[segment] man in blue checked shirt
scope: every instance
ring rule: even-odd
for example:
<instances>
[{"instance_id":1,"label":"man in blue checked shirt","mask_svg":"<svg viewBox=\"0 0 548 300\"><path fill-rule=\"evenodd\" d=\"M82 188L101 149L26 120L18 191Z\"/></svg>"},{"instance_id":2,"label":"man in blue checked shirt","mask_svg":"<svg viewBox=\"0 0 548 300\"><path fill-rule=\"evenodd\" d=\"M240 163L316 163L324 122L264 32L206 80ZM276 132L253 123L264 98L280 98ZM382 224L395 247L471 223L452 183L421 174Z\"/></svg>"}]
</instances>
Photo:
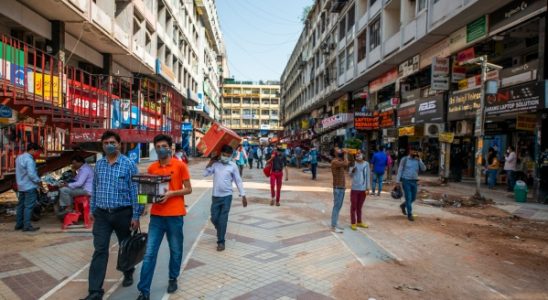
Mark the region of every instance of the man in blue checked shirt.
<instances>
[{"instance_id":1,"label":"man in blue checked shirt","mask_svg":"<svg viewBox=\"0 0 548 300\"><path fill-rule=\"evenodd\" d=\"M94 218L93 233L95 248L89 270L89 294L85 299L89 300L102 299L104 292L102 288L107 268L111 235L115 232L119 242L130 236L131 230L139 229L139 219L144 209L142 205L138 205L137 194L137 184L132 181L132 176L138 173L136 165L127 157L120 153L121 137L113 131L106 131L101 138L105 156L96 163L91 201L92 220ZM122 285L126 287L133 284L133 275L134 269L124 273L124 278Z\"/></svg>"}]
</instances>

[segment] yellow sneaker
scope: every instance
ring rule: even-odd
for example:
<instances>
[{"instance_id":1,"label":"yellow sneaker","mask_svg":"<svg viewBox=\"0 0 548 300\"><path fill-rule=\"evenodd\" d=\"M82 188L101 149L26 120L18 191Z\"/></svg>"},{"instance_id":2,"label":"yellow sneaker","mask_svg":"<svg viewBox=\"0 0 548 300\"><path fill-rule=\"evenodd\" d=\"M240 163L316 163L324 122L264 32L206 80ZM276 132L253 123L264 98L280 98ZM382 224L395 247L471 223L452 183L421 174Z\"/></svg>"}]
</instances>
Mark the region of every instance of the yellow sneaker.
<instances>
[{"instance_id":1,"label":"yellow sneaker","mask_svg":"<svg viewBox=\"0 0 548 300\"><path fill-rule=\"evenodd\" d=\"M351 224L351 226L350 226L352 230L357 230L357 225L355 224Z\"/></svg>"},{"instance_id":2,"label":"yellow sneaker","mask_svg":"<svg viewBox=\"0 0 548 300\"><path fill-rule=\"evenodd\" d=\"M368 228L368 225L365 223L358 223L357 226L363 228Z\"/></svg>"}]
</instances>

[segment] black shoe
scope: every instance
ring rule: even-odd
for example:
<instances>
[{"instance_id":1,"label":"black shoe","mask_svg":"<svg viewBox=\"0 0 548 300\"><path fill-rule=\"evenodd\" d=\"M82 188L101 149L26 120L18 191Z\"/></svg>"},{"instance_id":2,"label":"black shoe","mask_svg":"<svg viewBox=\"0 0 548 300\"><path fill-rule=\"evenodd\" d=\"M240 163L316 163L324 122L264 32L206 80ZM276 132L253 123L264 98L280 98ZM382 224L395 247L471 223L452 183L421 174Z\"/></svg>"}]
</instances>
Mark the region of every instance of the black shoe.
<instances>
[{"instance_id":1,"label":"black shoe","mask_svg":"<svg viewBox=\"0 0 548 300\"><path fill-rule=\"evenodd\" d=\"M414 217L411 215L407 217L409 221L415 221Z\"/></svg>"},{"instance_id":2,"label":"black shoe","mask_svg":"<svg viewBox=\"0 0 548 300\"><path fill-rule=\"evenodd\" d=\"M132 285L133 283L133 274L129 275L124 275L124 278L122 284L123 287L128 287Z\"/></svg>"},{"instance_id":3,"label":"black shoe","mask_svg":"<svg viewBox=\"0 0 548 300\"><path fill-rule=\"evenodd\" d=\"M400 205L401 210L403 215L407 215L406 210L405 203L404 203Z\"/></svg>"},{"instance_id":4,"label":"black shoe","mask_svg":"<svg viewBox=\"0 0 548 300\"><path fill-rule=\"evenodd\" d=\"M224 251L225 249L225 244L223 243L218 243L217 250L217 251L221 252L219 251Z\"/></svg>"},{"instance_id":5,"label":"black shoe","mask_svg":"<svg viewBox=\"0 0 548 300\"><path fill-rule=\"evenodd\" d=\"M146 295L145 296L142 292L138 297L137 300L150 300L150 296Z\"/></svg>"},{"instance_id":6,"label":"black shoe","mask_svg":"<svg viewBox=\"0 0 548 300\"><path fill-rule=\"evenodd\" d=\"M178 279L169 279L168 287L167 289L167 293L173 293L178 289L177 280Z\"/></svg>"},{"instance_id":7,"label":"black shoe","mask_svg":"<svg viewBox=\"0 0 548 300\"><path fill-rule=\"evenodd\" d=\"M90 294L86 297L79 300L102 300L102 295L97 293L92 293L94 294Z\"/></svg>"},{"instance_id":8,"label":"black shoe","mask_svg":"<svg viewBox=\"0 0 548 300\"><path fill-rule=\"evenodd\" d=\"M26 228L21 229L25 232L34 232L39 230L41 228L39 227L31 227L33 226Z\"/></svg>"},{"instance_id":9,"label":"black shoe","mask_svg":"<svg viewBox=\"0 0 548 300\"><path fill-rule=\"evenodd\" d=\"M15 226L14 229L16 231L22 230L23 228L23 226Z\"/></svg>"}]
</instances>

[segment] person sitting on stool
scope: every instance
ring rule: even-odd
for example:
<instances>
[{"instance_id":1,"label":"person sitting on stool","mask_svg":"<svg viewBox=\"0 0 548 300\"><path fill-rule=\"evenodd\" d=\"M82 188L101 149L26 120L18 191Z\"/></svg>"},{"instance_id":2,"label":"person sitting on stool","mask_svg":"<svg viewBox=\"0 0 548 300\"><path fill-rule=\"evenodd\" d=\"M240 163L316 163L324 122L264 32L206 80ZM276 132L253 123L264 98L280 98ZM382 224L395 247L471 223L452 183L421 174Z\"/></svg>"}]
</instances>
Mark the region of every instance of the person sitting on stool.
<instances>
[{"instance_id":1,"label":"person sitting on stool","mask_svg":"<svg viewBox=\"0 0 548 300\"><path fill-rule=\"evenodd\" d=\"M74 156L72 159L72 167L77 173L76 177L74 178L74 182L69 183L65 183L63 187L60 189L60 193L59 200L60 210L63 211L67 209L71 209L73 202L73 197L86 195L90 196L92 192L93 184L94 171L92 167L86 163L84 158L80 156Z\"/></svg>"}]
</instances>

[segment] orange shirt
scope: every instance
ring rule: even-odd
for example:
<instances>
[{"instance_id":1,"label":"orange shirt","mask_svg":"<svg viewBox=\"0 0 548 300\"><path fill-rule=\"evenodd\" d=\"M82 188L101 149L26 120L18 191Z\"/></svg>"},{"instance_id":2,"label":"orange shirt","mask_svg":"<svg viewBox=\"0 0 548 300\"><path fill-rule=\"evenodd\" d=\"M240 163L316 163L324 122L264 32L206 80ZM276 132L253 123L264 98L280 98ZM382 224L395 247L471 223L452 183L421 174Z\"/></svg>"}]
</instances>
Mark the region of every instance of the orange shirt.
<instances>
[{"instance_id":1,"label":"orange shirt","mask_svg":"<svg viewBox=\"0 0 548 300\"><path fill-rule=\"evenodd\" d=\"M163 166L157 161L151 164L148 169L148 173L154 175L171 176L171 179L169 183L169 190L172 191L183 189L183 181L190 180L190 176L188 168L183 162L172 158L167 165ZM186 215L184 196L170 197L164 204L153 204L151 210L151 215L160 216L182 216Z\"/></svg>"}]
</instances>

